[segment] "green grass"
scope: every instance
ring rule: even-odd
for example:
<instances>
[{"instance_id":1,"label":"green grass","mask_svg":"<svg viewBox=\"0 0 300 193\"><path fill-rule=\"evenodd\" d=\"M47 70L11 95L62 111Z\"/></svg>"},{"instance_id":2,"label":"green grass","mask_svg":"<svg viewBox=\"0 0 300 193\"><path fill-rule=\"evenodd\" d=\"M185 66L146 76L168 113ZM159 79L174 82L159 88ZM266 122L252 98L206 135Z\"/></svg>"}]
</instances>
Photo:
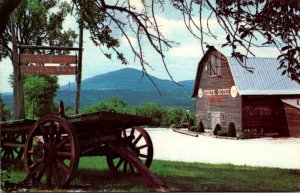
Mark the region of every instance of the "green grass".
<instances>
[{"instance_id":1,"label":"green grass","mask_svg":"<svg viewBox=\"0 0 300 193\"><path fill-rule=\"evenodd\" d=\"M292 170L273 168L260 167L238 166L227 164L211 164L195 163L175 162L154 160L151 169L168 187L167 191L234 191L238 192L247 191L296 191L300 191L300 170ZM145 179L139 176L114 176L109 173L105 157L85 157L80 159L79 168L76 177L67 188L72 190L76 189L93 191L110 192L128 191L133 192L157 191L148 185ZM21 166L8 169L12 182L21 182L26 176L24 172L20 170ZM55 192L64 190L55 189Z\"/></svg>"}]
</instances>

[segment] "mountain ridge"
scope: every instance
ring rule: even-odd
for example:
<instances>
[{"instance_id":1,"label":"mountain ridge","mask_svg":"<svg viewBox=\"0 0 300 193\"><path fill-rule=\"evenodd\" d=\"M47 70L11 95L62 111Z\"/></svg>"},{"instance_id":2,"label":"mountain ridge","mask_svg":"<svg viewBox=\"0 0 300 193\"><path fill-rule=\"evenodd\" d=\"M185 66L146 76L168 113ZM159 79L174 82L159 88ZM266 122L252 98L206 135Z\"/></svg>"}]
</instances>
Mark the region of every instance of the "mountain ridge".
<instances>
[{"instance_id":1,"label":"mountain ridge","mask_svg":"<svg viewBox=\"0 0 300 193\"><path fill-rule=\"evenodd\" d=\"M179 85L169 80L157 78L157 77L150 75L148 76L152 79L150 80L147 76L143 76L143 72L136 69L130 68L125 68L119 70L97 75L93 77L85 79L81 83L81 91L90 90L130 90L149 91L153 91L158 89L161 90L167 90L182 89L182 88L190 90L193 86L193 80L177 81ZM61 86L59 90L69 90L71 91L76 90L76 82L72 82L72 83ZM151 80L157 85L157 88L151 81Z\"/></svg>"},{"instance_id":2,"label":"mountain ridge","mask_svg":"<svg viewBox=\"0 0 300 193\"><path fill-rule=\"evenodd\" d=\"M80 107L84 107L84 106L98 103L107 100L111 97L116 96L128 103L129 106L133 106L142 104L154 102L160 105L174 108L179 107L190 109L194 108L195 101L191 97L194 84L194 80L177 81L179 85L169 80L165 80L149 75L152 80L154 81L157 86L156 88L154 84L145 75L141 80L142 72L138 70L129 68L119 70L103 74L97 75L93 77L83 80L81 84L81 94ZM69 88L69 84L63 85L58 89L55 99L55 103L60 100L64 101L65 105L74 107L76 95L76 83L70 83L70 90ZM2 97L5 104L7 104L13 110L13 99L12 94L5 93ZM157 89L158 88L160 91L160 94Z\"/></svg>"}]
</instances>

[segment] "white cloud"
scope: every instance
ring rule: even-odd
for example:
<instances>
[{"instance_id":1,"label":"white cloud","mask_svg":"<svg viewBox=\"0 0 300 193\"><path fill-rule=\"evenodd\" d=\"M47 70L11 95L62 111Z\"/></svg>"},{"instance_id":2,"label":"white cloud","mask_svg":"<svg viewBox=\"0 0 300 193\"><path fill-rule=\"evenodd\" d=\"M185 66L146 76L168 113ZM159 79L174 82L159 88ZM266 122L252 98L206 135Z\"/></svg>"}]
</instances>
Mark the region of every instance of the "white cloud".
<instances>
[{"instance_id":1,"label":"white cloud","mask_svg":"<svg viewBox=\"0 0 300 193\"><path fill-rule=\"evenodd\" d=\"M202 54L201 48L199 43L197 42L194 43L196 44L186 44L182 46L180 46L170 49L170 51L168 53L169 56L171 57L178 58L176 57L187 58L200 58L200 57Z\"/></svg>"},{"instance_id":2,"label":"white cloud","mask_svg":"<svg viewBox=\"0 0 300 193\"><path fill-rule=\"evenodd\" d=\"M137 41L136 37L132 36L128 36L128 38L131 43L133 47L137 46ZM121 45L126 44L126 45L129 44L127 39L124 35L121 40Z\"/></svg>"},{"instance_id":3,"label":"white cloud","mask_svg":"<svg viewBox=\"0 0 300 193\"><path fill-rule=\"evenodd\" d=\"M12 73L13 72L13 68L10 60L9 59L5 59L1 61L0 66L0 93L5 92L12 92L12 89L9 83L8 84L9 77Z\"/></svg>"}]
</instances>

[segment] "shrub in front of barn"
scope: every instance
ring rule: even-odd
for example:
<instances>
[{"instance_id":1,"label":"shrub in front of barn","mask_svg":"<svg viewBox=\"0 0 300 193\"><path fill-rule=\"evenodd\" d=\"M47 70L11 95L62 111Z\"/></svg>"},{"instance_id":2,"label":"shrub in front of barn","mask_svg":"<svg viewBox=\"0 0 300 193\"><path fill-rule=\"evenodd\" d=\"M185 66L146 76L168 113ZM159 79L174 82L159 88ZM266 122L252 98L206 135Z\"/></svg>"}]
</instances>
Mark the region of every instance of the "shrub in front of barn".
<instances>
[{"instance_id":1,"label":"shrub in front of barn","mask_svg":"<svg viewBox=\"0 0 300 193\"><path fill-rule=\"evenodd\" d=\"M196 131L199 132L204 132L205 128L204 130L204 126L201 120Z\"/></svg>"},{"instance_id":2,"label":"shrub in front of barn","mask_svg":"<svg viewBox=\"0 0 300 193\"><path fill-rule=\"evenodd\" d=\"M234 123L231 122L228 127L227 131L227 135L230 137L236 137L236 133Z\"/></svg>"},{"instance_id":3,"label":"shrub in front of barn","mask_svg":"<svg viewBox=\"0 0 300 193\"><path fill-rule=\"evenodd\" d=\"M190 126L188 129L191 131L196 131L196 133L198 129L198 125L192 125L194 126Z\"/></svg>"},{"instance_id":4,"label":"shrub in front of barn","mask_svg":"<svg viewBox=\"0 0 300 193\"><path fill-rule=\"evenodd\" d=\"M213 134L216 135L218 135L218 131L222 130L221 129L221 127L218 123L213 130Z\"/></svg>"},{"instance_id":5,"label":"shrub in front of barn","mask_svg":"<svg viewBox=\"0 0 300 193\"><path fill-rule=\"evenodd\" d=\"M217 132L217 136L228 136L228 134L226 130L224 129L219 130Z\"/></svg>"}]
</instances>

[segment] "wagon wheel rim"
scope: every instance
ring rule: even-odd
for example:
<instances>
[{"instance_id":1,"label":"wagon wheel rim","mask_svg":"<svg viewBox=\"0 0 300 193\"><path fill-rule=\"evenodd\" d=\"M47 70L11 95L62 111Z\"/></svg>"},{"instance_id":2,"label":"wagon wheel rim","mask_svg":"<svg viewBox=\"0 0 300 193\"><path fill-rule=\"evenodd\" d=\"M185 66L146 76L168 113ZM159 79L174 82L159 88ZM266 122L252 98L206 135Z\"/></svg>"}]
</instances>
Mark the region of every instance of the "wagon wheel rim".
<instances>
[{"instance_id":1,"label":"wagon wheel rim","mask_svg":"<svg viewBox=\"0 0 300 193\"><path fill-rule=\"evenodd\" d=\"M153 159L153 145L150 137L148 133L143 128L137 127L132 127L134 128L129 128L121 130L121 138L128 144L145 166L150 167ZM138 172L129 162L118 155L114 156L107 156L107 161L109 168L112 173L117 174L131 175L138 174Z\"/></svg>"},{"instance_id":2,"label":"wagon wheel rim","mask_svg":"<svg viewBox=\"0 0 300 193\"><path fill-rule=\"evenodd\" d=\"M63 187L69 183L75 175L78 166L79 158L79 142L77 137L71 124L64 118L52 115L50 115L42 118L35 123L28 134L25 144L24 153L24 166L27 173L31 172L34 183L44 184L48 187Z\"/></svg>"},{"instance_id":3,"label":"wagon wheel rim","mask_svg":"<svg viewBox=\"0 0 300 193\"><path fill-rule=\"evenodd\" d=\"M2 132L1 135L1 161L4 162L16 160L21 160L22 156L23 156L24 148L23 146L15 147L4 146L5 142L8 142L12 144L24 145L25 139L25 135L6 132Z\"/></svg>"}]
</instances>

